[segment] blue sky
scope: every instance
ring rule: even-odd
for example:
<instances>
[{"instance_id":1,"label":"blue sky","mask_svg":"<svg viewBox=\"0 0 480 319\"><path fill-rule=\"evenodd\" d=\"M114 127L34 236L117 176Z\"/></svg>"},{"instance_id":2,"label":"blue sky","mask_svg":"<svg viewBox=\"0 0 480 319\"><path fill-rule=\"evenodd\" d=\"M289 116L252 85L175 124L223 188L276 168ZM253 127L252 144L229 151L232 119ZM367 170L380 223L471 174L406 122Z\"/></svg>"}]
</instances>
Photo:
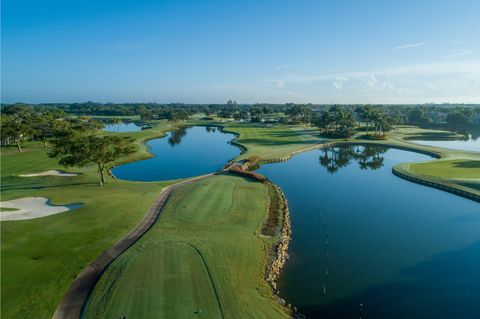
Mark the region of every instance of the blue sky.
<instances>
[{"instance_id":1,"label":"blue sky","mask_svg":"<svg viewBox=\"0 0 480 319\"><path fill-rule=\"evenodd\" d=\"M480 0L366 1L281 1L225 1L66 0L2 0L1 43L1 86L2 102L79 102L89 100L103 102L156 102L221 103L233 98L241 103L265 102L364 103L480 102Z\"/></svg>"}]
</instances>

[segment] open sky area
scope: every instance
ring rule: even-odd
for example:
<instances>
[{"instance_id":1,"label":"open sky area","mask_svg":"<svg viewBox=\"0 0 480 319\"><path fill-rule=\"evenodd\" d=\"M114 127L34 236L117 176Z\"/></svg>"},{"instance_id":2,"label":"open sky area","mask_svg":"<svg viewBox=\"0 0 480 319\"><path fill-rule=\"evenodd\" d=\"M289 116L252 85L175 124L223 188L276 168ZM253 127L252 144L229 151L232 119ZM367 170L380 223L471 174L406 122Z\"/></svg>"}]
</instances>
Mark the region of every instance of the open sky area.
<instances>
[{"instance_id":1,"label":"open sky area","mask_svg":"<svg viewBox=\"0 0 480 319\"><path fill-rule=\"evenodd\" d=\"M223 103L230 98L242 103L268 102L273 103L398 103L453 102L480 103L480 0L330 1L182 1L112 0L2 0L1 17L1 94L3 103L22 102L79 102L91 100L101 102L152 102Z\"/></svg>"}]
</instances>

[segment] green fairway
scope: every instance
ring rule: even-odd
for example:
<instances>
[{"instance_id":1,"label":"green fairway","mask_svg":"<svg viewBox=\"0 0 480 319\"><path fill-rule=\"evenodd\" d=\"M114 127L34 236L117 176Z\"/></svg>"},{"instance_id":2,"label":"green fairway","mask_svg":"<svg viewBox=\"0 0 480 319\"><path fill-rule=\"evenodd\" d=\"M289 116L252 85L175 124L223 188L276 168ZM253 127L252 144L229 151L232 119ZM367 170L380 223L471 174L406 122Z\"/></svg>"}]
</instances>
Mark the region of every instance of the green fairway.
<instances>
[{"instance_id":1,"label":"green fairway","mask_svg":"<svg viewBox=\"0 0 480 319\"><path fill-rule=\"evenodd\" d=\"M89 307L89 316L95 318L120 318L126 314L127 318L133 315L145 318L186 318L193 317L195 311L199 311L206 318L217 318L221 316L219 305L210 279L202 258L193 247L181 242L160 241L148 247L148 251L142 251L136 255L132 255L131 259L123 258L115 264L106 277L112 282L101 284L97 288L96 295L101 295L99 305L94 304ZM177 304L184 305L184 307L171 307ZM112 294L111 301L106 297ZM163 316L159 316L159 307Z\"/></svg>"},{"instance_id":2,"label":"green fairway","mask_svg":"<svg viewBox=\"0 0 480 319\"><path fill-rule=\"evenodd\" d=\"M1 161L1 193L2 201L31 196L40 196L50 198L52 203L56 205L75 203L84 203L82 207L68 212L32 220L1 222L1 229L1 275L2 279L1 296L1 318L50 318L59 302L74 278L83 268L104 250L110 247L138 223L159 192L167 183L133 183L108 178L105 186L99 188L97 172L94 167L66 169L73 172L82 172L80 176L66 177L51 176L35 177L18 177L19 174L36 173L53 169L65 169L59 166L56 161L47 156L48 149L37 143L28 143L21 154L14 148L2 148ZM155 129L138 132L133 136L140 140L162 135L165 127L160 127ZM138 152L130 158L140 158L148 156L145 145L141 145Z\"/></svg>"},{"instance_id":3,"label":"green fairway","mask_svg":"<svg viewBox=\"0 0 480 319\"><path fill-rule=\"evenodd\" d=\"M2 172L1 179L8 177L15 176L21 174L35 173L45 171L54 168L58 168L57 160L48 157L47 152L49 149L42 146L38 143L29 143L20 154L16 148L11 147L7 148L2 148L1 166Z\"/></svg>"},{"instance_id":4,"label":"green fairway","mask_svg":"<svg viewBox=\"0 0 480 319\"><path fill-rule=\"evenodd\" d=\"M423 129L418 127L412 126L403 126L399 127L389 134L391 135L393 134L400 136L406 140L420 140L424 139L431 140L437 140L460 139L464 137L463 135L454 132L443 130Z\"/></svg>"},{"instance_id":5,"label":"green fairway","mask_svg":"<svg viewBox=\"0 0 480 319\"><path fill-rule=\"evenodd\" d=\"M110 266L95 288L87 309L87 318L135 318L280 318L287 317L285 310L275 301L271 289L263 278L263 274L270 241L259 236L260 227L266 216L268 205L268 186L238 177L222 175L212 177L178 189L172 195L157 222L145 236Z\"/></svg>"},{"instance_id":6,"label":"green fairway","mask_svg":"<svg viewBox=\"0 0 480 319\"><path fill-rule=\"evenodd\" d=\"M319 137L318 129L312 127L306 128L298 126L268 125L260 123L256 124L228 123L224 125L227 131L230 131L240 135L236 141L248 150L239 157L244 158L251 156L258 156L265 160L279 158L287 156L294 152L310 148L316 144L321 143L326 140Z\"/></svg>"},{"instance_id":7,"label":"green fairway","mask_svg":"<svg viewBox=\"0 0 480 319\"><path fill-rule=\"evenodd\" d=\"M147 318L152 313L168 317L202 316L216 318L222 310L225 318L261 317L281 317L285 314L275 300L263 277L266 254L271 239L258 237L258 230L265 216L268 199L266 186L230 176L217 176L207 180L183 187L175 192L158 222L144 238L111 266L97 288L89 311L90 315L108 318L120 315L120 311L131 315L137 311L143 312ZM57 161L47 156L48 149L37 143L28 143L20 154L14 147L2 148L1 161L1 193L3 201L30 196L48 197L54 205L83 203L82 207L71 211L33 220L3 222L1 226L2 253L1 266L2 283L1 292L1 316L5 318L20 318L24 317L49 318L74 278L85 266L134 227L143 216L160 190L171 182L155 183L129 182L108 178L105 187L99 187L95 167L77 168L58 167ZM402 140L411 133L420 134L425 132L417 128L403 128L389 133L387 141L366 141L370 143L387 143L420 151L433 151L443 158L424 163L402 164L402 169L418 176L431 176L442 181L467 187L479 193L480 159L476 153L442 149L409 143ZM285 157L295 152L310 148L325 141L319 137L316 129L288 126L245 123L219 123L227 130L239 134L237 141L248 150L238 157L243 158L256 155L266 160ZM140 160L151 156L143 142L164 135L172 126L165 121L157 121L153 129L135 132L111 134L133 136L138 150L121 162ZM69 177L47 176L25 178L17 175L36 173L53 169L61 169L82 174ZM355 138L348 141L364 142ZM101 291L111 292L101 296Z\"/></svg>"},{"instance_id":8,"label":"green fairway","mask_svg":"<svg viewBox=\"0 0 480 319\"><path fill-rule=\"evenodd\" d=\"M410 170L415 173L437 177L446 178L459 178L480 179L480 160L460 159L456 160L439 160L431 162L414 164L410 164Z\"/></svg>"}]
</instances>

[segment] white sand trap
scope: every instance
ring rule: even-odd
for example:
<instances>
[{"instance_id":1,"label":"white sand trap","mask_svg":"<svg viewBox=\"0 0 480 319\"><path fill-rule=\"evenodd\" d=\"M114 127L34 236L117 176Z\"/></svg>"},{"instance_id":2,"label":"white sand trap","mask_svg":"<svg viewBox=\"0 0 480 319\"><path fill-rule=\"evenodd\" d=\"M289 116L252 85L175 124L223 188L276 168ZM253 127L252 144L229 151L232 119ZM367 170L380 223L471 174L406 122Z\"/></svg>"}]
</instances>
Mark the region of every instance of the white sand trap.
<instances>
[{"instance_id":1,"label":"white sand trap","mask_svg":"<svg viewBox=\"0 0 480 319\"><path fill-rule=\"evenodd\" d=\"M27 197L23 198L7 201L0 202L0 207L5 208L12 208L18 210L12 211L6 211L0 212L0 221L22 220L33 219L56 214L71 210L72 209L78 207L78 205L57 206L53 206L48 203L48 198L42 197Z\"/></svg>"},{"instance_id":2,"label":"white sand trap","mask_svg":"<svg viewBox=\"0 0 480 319\"><path fill-rule=\"evenodd\" d=\"M23 177L27 177L46 176L61 176L66 177L77 176L80 174L74 173L67 173L62 171L56 170L49 170L43 172L31 174L23 174L18 176Z\"/></svg>"}]
</instances>

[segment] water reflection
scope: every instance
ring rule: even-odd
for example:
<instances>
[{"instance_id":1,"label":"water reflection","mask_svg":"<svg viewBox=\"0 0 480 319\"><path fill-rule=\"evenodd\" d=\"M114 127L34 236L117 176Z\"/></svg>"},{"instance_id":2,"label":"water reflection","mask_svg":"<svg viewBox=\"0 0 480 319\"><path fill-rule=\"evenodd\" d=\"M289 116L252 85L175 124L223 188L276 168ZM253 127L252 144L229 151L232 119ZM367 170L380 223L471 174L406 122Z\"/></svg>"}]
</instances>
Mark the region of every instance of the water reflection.
<instances>
[{"instance_id":1,"label":"water reflection","mask_svg":"<svg viewBox=\"0 0 480 319\"><path fill-rule=\"evenodd\" d=\"M185 127L181 127L171 132L171 136L168 138L168 142L171 147L175 147L175 146L180 144L181 143L183 138L185 137L187 133L187 129Z\"/></svg>"},{"instance_id":2,"label":"water reflection","mask_svg":"<svg viewBox=\"0 0 480 319\"><path fill-rule=\"evenodd\" d=\"M351 146L333 147L324 148L319 158L319 163L331 174L336 173L340 168L348 166L352 160L356 161L360 169L364 170L366 169L377 170L383 166L384 158L380 155L385 153L388 149L384 147L376 146L371 146L367 147L356 145Z\"/></svg>"},{"instance_id":3,"label":"water reflection","mask_svg":"<svg viewBox=\"0 0 480 319\"><path fill-rule=\"evenodd\" d=\"M206 126L205 128L206 132L211 133L215 133L217 130L217 128L212 126Z\"/></svg>"},{"instance_id":4,"label":"water reflection","mask_svg":"<svg viewBox=\"0 0 480 319\"><path fill-rule=\"evenodd\" d=\"M175 179L201 175L215 171L222 167L226 162L239 154L240 150L227 142L234 138L234 134L224 133L218 130L208 132L204 127L191 127L189 128L182 128L168 133L167 137L150 140L146 143L150 151L155 157L144 160L121 165L113 169L113 174L119 178L123 179L139 181L154 181Z\"/></svg>"},{"instance_id":5,"label":"water reflection","mask_svg":"<svg viewBox=\"0 0 480 319\"><path fill-rule=\"evenodd\" d=\"M477 318L480 287L479 265L480 221L477 203L451 194L403 180L392 174L391 168L400 163L430 160L430 156L394 149L354 147L336 148L302 153L285 162L262 165L259 171L281 187L288 200L292 225L292 239L289 249L290 259L286 264L279 281L280 296L311 318L358 318L361 312L363 317L372 319L395 318Z\"/></svg>"},{"instance_id":6,"label":"water reflection","mask_svg":"<svg viewBox=\"0 0 480 319\"><path fill-rule=\"evenodd\" d=\"M468 151L473 151L480 152L480 140L478 135L473 134L464 135L464 138L456 139L430 139L412 140L411 142L423 145L459 150Z\"/></svg>"},{"instance_id":7,"label":"water reflection","mask_svg":"<svg viewBox=\"0 0 480 319\"><path fill-rule=\"evenodd\" d=\"M123 132L131 132L138 131L142 130L142 126L134 122L133 122L114 121L116 122L111 122L106 125L104 129L105 131L112 132L120 133Z\"/></svg>"}]
</instances>

